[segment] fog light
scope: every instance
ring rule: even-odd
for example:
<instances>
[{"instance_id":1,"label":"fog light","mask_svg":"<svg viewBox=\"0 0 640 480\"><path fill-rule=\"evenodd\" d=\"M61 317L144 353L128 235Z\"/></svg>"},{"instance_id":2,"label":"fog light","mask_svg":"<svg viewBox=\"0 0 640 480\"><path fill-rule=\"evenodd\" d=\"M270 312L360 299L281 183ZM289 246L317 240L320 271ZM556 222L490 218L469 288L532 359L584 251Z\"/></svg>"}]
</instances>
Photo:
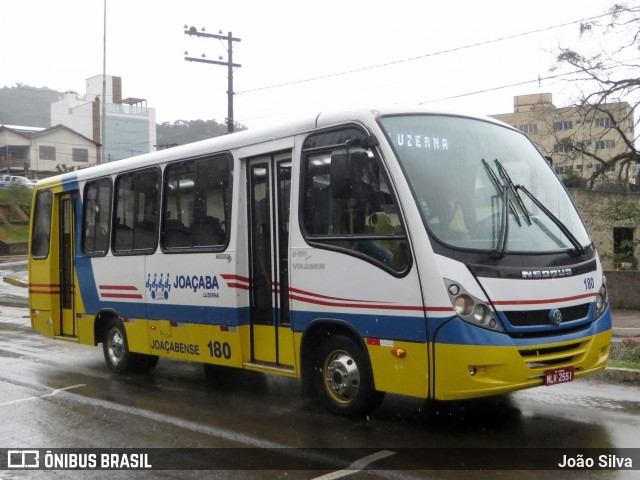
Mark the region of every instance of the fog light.
<instances>
[{"instance_id":1,"label":"fog light","mask_svg":"<svg viewBox=\"0 0 640 480\"><path fill-rule=\"evenodd\" d=\"M470 376L475 376L476 374L476 367L470 367L469 370Z\"/></svg>"}]
</instances>

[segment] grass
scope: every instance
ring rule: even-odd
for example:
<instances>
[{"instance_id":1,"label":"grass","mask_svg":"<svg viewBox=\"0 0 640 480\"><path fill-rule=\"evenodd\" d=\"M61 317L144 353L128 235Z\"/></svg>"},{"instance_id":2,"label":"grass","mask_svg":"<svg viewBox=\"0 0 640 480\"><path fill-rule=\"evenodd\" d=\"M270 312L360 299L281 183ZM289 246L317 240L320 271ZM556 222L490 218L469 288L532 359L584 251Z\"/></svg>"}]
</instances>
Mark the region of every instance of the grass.
<instances>
[{"instance_id":1,"label":"grass","mask_svg":"<svg viewBox=\"0 0 640 480\"><path fill-rule=\"evenodd\" d=\"M8 243L18 243L27 242L29 233L29 225L10 225L4 224L0 226L0 239Z\"/></svg>"},{"instance_id":2,"label":"grass","mask_svg":"<svg viewBox=\"0 0 640 480\"><path fill-rule=\"evenodd\" d=\"M621 368L640 369L640 338L628 337L618 342L612 342L610 355L608 362L608 366Z\"/></svg>"},{"instance_id":3,"label":"grass","mask_svg":"<svg viewBox=\"0 0 640 480\"><path fill-rule=\"evenodd\" d=\"M8 187L0 188L0 205L30 205L33 192L31 189L20 186L10 186ZM19 243L28 241L29 229L29 225L17 223L15 224L9 223L6 218L0 225L0 239L8 243Z\"/></svg>"},{"instance_id":4,"label":"grass","mask_svg":"<svg viewBox=\"0 0 640 480\"><path fill-rule=\"evenodd\" d=\"M27 205L31 204L32 197L33 193L32 189L20 186L10 186L8 187L0 188L0 204L14 204Z\"/></svg>"}]
</instances>

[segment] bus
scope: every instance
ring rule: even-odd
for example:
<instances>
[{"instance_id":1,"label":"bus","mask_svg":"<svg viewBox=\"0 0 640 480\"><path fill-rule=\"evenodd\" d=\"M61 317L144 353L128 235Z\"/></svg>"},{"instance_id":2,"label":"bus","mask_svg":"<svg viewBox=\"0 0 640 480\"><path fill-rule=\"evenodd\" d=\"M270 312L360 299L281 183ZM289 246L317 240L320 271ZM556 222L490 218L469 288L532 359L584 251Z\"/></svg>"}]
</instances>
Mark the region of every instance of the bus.
<instances>
[{"instance_id":1,"label":"bus","mask_svg":"<svg viewBox=\"0 0 640 480\"><path fill-rule=\"evenodd\" d=\"M611 340L611 319L605 277L595 248L575 205L545 158L521 131L489 118L398 106L385 109L361 109L327 112L87 168L39 181L34 189L29 254L29 296L32 328L53 339L102 346L107 367L115 373L151 370L160 356L299 378L303 397L318 396L329 411L342 416L362 415L380 405L385 393L439 400L459 400L563 383L605 367Z\"/></svg>"}]
</instances>

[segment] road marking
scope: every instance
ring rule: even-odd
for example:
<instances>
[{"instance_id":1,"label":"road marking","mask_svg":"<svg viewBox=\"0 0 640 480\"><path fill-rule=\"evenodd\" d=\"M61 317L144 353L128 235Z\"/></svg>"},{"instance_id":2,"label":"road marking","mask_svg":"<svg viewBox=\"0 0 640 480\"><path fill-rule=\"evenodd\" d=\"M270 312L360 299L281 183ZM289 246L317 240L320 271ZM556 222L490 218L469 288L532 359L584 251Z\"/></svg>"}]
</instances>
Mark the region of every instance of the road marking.
<instances>
[{"instance_id":1,"label":"road marking","mask_svg":"<svg viewBox=\"0 0 640 480\"><path fill-rule=\"evenodd\" d=\"M333 480L350 475L362 470L367 466L372 463L395 454L395 452L387 450L383 450L381 451L360 459L351 464L347 469L336 471L316 478L313 480Z\"/></svg>"},{"instance_id":2,"label":"road marking","mask_svg":"<svg viewBox=\"0 0 640 480\"><path fill-rule=\"evenodd\" d=\"M53 390L53 391L45 394L17 399L0 403L0 407L3 406L15 403L43 398L51 397L63 391L69 390L77 388L86 386L86 384L78 384L74 385Z\"/></svg>"}]
</instances>

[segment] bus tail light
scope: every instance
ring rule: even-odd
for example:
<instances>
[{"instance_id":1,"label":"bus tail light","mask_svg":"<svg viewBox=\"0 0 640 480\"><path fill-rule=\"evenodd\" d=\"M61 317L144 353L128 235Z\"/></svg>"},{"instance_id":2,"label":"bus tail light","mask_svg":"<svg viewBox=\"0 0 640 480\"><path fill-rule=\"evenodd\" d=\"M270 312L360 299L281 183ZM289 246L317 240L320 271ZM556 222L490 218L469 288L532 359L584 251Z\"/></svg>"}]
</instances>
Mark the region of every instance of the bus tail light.
<instances>
[{"instance_id":1,"label":"bus tail light","mask_svg":"<svg viewBox=\"0 0 640 480\"><path fill-rule=\"evenodd\" d=\"M500 332L504 331L492 312L491 308L483 301L471 295L458 283L448 279L444 279L449 297L455 313L463 320L471 324L490 330Z\"/></svg>"}]
</instances>

